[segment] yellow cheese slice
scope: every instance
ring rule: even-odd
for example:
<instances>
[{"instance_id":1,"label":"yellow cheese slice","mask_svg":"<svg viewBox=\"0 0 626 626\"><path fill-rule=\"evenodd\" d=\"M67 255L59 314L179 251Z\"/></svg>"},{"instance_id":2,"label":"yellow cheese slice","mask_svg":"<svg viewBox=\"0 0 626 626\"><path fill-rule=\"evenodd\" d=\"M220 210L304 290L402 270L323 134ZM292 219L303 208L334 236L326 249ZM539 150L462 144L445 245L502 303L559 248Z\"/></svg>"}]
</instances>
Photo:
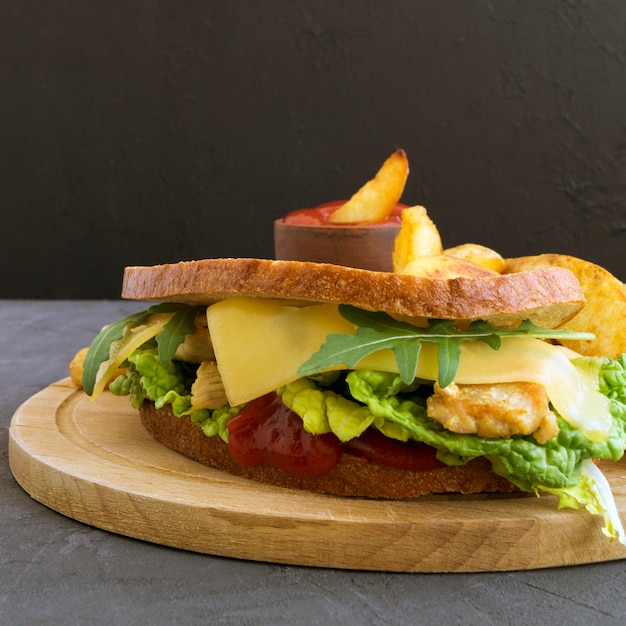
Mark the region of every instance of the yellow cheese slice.
<instances>
[{"instance_id":1,"label":"yellow cheese slice","mask_svg":"<svg viewBox=\"0 0 626 626\"><path fill-rule=\"evenodd\" d=\"M323 304L299 308L285 305L283 301L242 297L236 297L211 305L207 310L208 327L218 366L229 402L233 406L252 400L296 379L298 367L317 351L329 333L354 333L354 327L339 314L336 306Z\"/></svg>"},{"instance_id":2,"label":"yellow cheese slice","mask_svg":"<svg viewBox=\"0 0 626 626\"><path fill-rule=\"evenodd\" d=\"M237 297L214 304L207 309L208 327L226 394L231 405L242 404L276 389L296 379L298 367L317 351L330 333L354 333L354 327L340 315L336 305L323 304L300 307L286 306L284 301ZM496 351L483 342L467 341L462 344L459 368L454 381L460 384L487 384L526 381L543 385L551 402L560 415L573 426L579 428L589 439L597 441L606 439L612 424L608 399L598 391L597 381L591 380L571 362L579 354L538 339L522 337L503 339L501 348ZM431 380L437 380L437 349L435 344L425 342L420 353L416 377ZM398 372L395 358L390 350L382 350L363 359L357 367L377 370Z\"/></svg>"}]
</instances>

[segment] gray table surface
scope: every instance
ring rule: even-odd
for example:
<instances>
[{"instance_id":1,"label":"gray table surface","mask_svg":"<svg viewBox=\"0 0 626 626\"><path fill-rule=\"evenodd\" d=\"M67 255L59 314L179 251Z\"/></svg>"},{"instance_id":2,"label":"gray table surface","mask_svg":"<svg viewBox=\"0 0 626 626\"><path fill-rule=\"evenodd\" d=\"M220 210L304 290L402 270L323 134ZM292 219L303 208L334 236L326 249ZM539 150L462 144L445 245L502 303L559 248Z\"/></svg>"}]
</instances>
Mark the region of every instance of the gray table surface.
<instances>
[{"instance_id":1,"label":"gray table surface","mask_svg":"<svg viewBox=\"0 0 626 626\"><path fill-rule=\"evenodd\" d=\"M8 463L8 429L13 414L20 404L51 383L68 375L67 365L76 350L89 343L101 326L141 307L138 303L111 301L0 301L0 387L2 400L0 420L0 623L5 625L62 624L169 624L173 623L254 624L526 624L550 621L557 624L626 624L626 561L531 571L467 574L403 574L334 570L243 561L181 551L112 534L69 519L34 501L14 480Z\"/></svg>"}]
</instances>

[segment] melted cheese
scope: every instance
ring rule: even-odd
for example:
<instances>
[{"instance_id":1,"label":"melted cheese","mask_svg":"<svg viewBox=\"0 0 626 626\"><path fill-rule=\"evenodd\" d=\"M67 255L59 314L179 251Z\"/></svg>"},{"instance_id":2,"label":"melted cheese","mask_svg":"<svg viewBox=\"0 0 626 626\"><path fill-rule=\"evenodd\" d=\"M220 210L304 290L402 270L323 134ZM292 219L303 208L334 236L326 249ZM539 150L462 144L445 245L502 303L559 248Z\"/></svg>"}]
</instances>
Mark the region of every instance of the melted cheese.
<instances>
[{"instance_id":1,"label":"melted cheese","mask_svg":"<svg viewBox=\"0 0 626 626\"><path fill-rule=\"evenodd\" d=\"M296 373L299 366L317 351L329 333L354 333L353 326L338 314L336 305L317 305L300 308L285 305L282 301L237 297L214 304L207 309L207 321L217 363L230 405L236 405L250 401L298 378Z\"/></svg>"},{"instance_id":2,"label":"melted cheese","mask_svg":"<svg viewBox=\"0 0 626 626\"><path fill-rule=\"evenodd\" d=\"M336 305L325 304L302 307L285 306L283 301L237 297L220 302L207 309L208 326L227 397L232 406L250 401L296 379L298 367L319 349L329 333L354 333L354 327L339 315ZM488 384L504 382L535 382L545 387L548 397L558 413L592 441L606 440L612 423L608 399L598 391L597 383L581 372L571 361L580 355L572 351L534 338L503 338L501 349L495 351L482 341L467 341L462 344L460 364L454 381L460 384ZM416 377L431 380L437 380L437 349L435 344L423 343ZM396 360L390 350L382 350L363 359L358 367L397 372Z\"/></svg>"}]
</instances>

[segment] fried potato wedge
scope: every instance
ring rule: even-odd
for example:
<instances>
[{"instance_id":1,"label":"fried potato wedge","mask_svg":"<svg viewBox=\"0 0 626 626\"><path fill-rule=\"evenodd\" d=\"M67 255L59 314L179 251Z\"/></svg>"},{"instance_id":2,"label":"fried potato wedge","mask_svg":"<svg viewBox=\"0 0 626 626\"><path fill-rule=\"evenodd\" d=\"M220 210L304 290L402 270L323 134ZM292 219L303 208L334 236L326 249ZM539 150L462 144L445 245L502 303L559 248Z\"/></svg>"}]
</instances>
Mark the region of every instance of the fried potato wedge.
<instances>
[{"instance_id":1,"label":"fried potato wedge","mask_svg":"<svg viewBox=\"0 0 626 626\"><path fill-rule=\"evenodd\" d=\"M564 326L571 330L595 333L595 339L590 341L561 341L566 346L585 356L600 356L615 358L626 351L626 285L604 268L593 263L572 256L556 254L543 254L535 256L505 259L505 273L525 271L547 266L559 266L571 270L579 281L586 300L584 308Z\"/></svg>"},{"instance_id":2,"label":"fried potato wedge","mask_svg":"<svg viewBox=\"0 0 626 626\"><path fill-rule=\"evenodd\" d=\"M428 277L440 279L447 279L459 277L479 278L493 275L499 273L469 261L442 254L437 255L426 255L413 258L407 265L405 265L402 271L397 273Z\"/></svg>"},{"instance_id":3,"label":"fried potato wedge","mask_svg":"<svg viewBox=\"0 0 626 626\"><path fill-rule=\"evenodd\" d=\"M85 358L88 351L88 347L84 347L78 351L72 359L69 365L69 371L71 382L78 387L82 387L82 378Z\"/></svg>"},{"instance_id":4,"label":"fried potato wedge","mask_svg":"<svg viewBox=\"0 0 626 626\"><path fill-rule=\"evenodd\" d=\"M328 221L335 224L365 224L381 222L387 219L399 201L404 189L409 172L408 159L406 153L402 150L396 150L383 164L373 179L366 183L343 205L329 216Z\"/></svg>"},{"instance_id":5,"label":"fried potato wedge","mask_svg":"<svg viewBox=\"0 0 626 626\"><path fill-rule=\"evenodd\" d=\"M69 365L69 369L70 379L73 384L80 388L83 386L82 379L84 368L84 363L89 347L84 347L77 352L72 359ZM126 372L128 368L118 368L107 383L106 388L108 388L108 383L112 382L117 376Z\"/></svg>"},{"instance_id":6,"label":"fried potato wedge","mask_svg":"<svg viewBox=\"0 0 626 626\"><path fill-rule=\"evenodd\" d=\"M392 253L393 271L397 273L408 273L403 269L420 257L441 255L443 251L442 241L437 227L428 215L427 210L422 206L413 206L403 210L401 216L401 229L394 241Z\"/></svg>"},{"instance_id":7,"label":"fried potato wedge","mask_svg":"<svg viewBox=\"0 0 626 626\"><path fill-rule=\"evenodd\" d=\"M482 266L498 273L503 273L505 266L505 259L496 251L483 245L471 243L467 243L444 250L444 254L469 261Z\"/></svg>"}]
</instances>

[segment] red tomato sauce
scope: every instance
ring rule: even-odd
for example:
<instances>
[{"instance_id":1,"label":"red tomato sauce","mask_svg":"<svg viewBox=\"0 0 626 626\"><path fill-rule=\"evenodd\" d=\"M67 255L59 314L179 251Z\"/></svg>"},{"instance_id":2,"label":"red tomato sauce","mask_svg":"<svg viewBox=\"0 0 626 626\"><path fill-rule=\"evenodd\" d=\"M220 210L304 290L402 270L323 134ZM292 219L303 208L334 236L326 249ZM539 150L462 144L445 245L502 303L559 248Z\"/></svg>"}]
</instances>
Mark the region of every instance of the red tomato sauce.
<instances>
[{"instance_id":1,"label":"red tomato sauce","mask_svg":"<svg viewBox=\"0 0 626 626\"><path fill-rule=\"evenodd\" d=\"M333 224L328 221L329 215L341 207L346 201L342 200L325 203L313 208L307 208L295 210L287 214L283 220L285 224L320 226L324 225L337 226L345 226L345 224ZM394 209L388 219L376 224L399 224L401 221L401 210L408 206L403 204L398 204Z\"/></svg>"},{"instance_id":2,"label":"red tomato sauce","mask_svg":"<svg viewBox=\"0 0 626 626\"><path fill-rule=\"evenodd\" d=\"M228 422L230 452L241 465L255 466L267 463L297 477L312 477L329 471L339 462L341 455L341 445L335 434L313 435L304 430L301 418L285 406L279 396L272 392L247 404L242 410Z\"/></svg>"},{"instance_id":3,"label":"red tomato sauce","mask_svg":"<svg viewBox=\"0 0 626 626\"><path fill-rule=\"evenodd\" d=\"M344 451L380 464L412 471L422 471L445 466L436 457L436 451L429 446L415 442L405 443L390 439L375 430L370 430L343 445L334 434L313 435L305 431L301 418L285 406L279 396L273 392L251 402L228 422L230 452L241 465L255 466L267 463L297 477L313 477L329 471L338 464Z\"/></svg>"}]
</instances>

